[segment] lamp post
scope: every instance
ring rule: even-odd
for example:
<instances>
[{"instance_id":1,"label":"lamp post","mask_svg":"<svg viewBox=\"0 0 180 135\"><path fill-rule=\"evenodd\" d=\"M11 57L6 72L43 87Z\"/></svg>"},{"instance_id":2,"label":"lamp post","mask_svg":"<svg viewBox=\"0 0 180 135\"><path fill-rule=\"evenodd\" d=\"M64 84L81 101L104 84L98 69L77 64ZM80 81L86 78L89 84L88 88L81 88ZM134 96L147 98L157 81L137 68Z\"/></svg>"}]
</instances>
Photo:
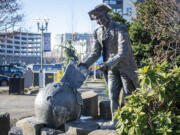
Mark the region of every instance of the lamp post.
<instances>
[{"instance_id":1,"label":"lamp post","mask_svg":"<svg viewBox=\"0 0 180 135\"><path fill-rule=\"evenodd\" d=\"M48 27L48 23L49 19L47 17L43 19L37 18L36 21L37 19L37 23L38 33L40 30L41 34L41 67L39 75L39 86L40 88L44 88L45 84L43 83L45 83L43 75L43 61L44 47L44 31L48 32L47 31Z\"/></svg>"}]
</instances>

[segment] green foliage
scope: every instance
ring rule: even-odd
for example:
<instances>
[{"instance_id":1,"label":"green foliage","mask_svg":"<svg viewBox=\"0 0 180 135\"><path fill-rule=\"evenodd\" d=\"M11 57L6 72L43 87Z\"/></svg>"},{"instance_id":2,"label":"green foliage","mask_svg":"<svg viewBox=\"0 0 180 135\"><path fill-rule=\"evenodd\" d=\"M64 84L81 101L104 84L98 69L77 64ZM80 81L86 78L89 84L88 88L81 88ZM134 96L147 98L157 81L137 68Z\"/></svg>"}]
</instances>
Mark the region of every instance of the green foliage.
<instances>
[{"instance_id":1,"label":"green foliage","mask_svg":"<svg viewBox=\"0 0 180 135\"><path fill-rule=\"evenodd\" d=\"M74 47L72 46L72 42L73 41L69 40L65 42L64 45L65 46L60 46L64 48L65 57L64 62L65 66L67 66L69 62L69 60L71 60L78 61L78 57L76 56L76 52Z\"/></svg>"},{"instance_id":2,"label":"green foliage","mask_svg":"<svg viewBox=\"0 0 180 135\"><path fill-rule=\"evenodd\" d=\"M155 41L152 41L151 38L150 33L146 30L144 28L141 24L140 21L135 21L137 22L132 23L129 28L129 33L132 44L132 48L136 59L137 61L138 66L142 67L143 66L147 64L149 62L147 62L149 58L153 57L154 54L153 49L153 45Z\"/></svg>"},{"instance_id":3,"label":"green foliage","mask_svg":"<svg viewBox=\"0 0 180 135\"><path fill-rule=\"evenodd\" d=\"M167 63L164 63L160 65L155 65L147 66L140 68L137 72L139 75L140 87L129 96L127 97L128 101L121 109L119 108L115 117L118 119L117 125L117 133L124 135L174 135L180 133L180 94L180 69L176 65L172 70Z\"/></svg>"},{"instance_id":4,"label":"green foliage","mask_svg":"<svg viewBox=\"0 0 180 135\"><path fill-rule=\"evenodd\" d=\"M129 33L132 44L133 51L137 61L138 66L141 67L147 65L149 60L150 59L158 63L165 61L171 62L172 64L176 63L180 66L180 48L179 50L180 42L180 31L179 16L179 12L177 4L173 1L165 0L157 1L159 0L144 0L144 2L140 3L139 2L135 3L135 4L137 11L137 18L132 21L134 22L130 23L129 23L124 19L120 16L118 12L114 13L110 13L111 17L117 22L121 24L125 24L129 29Z\"/></svg>"},{"instance_id":5,"label":"green foliage","mask_svg":"<svg viewBox=\"0 0 180 135\"><path fill-rule=\"evenodd\" d=\"M137 14L137 20L140 21L144 29L148 31L153 41L157 40L156 41L153 45L153 49L155 54L154 58L157 62L161 62L165 61L165 60L174 64L175 62L179 62L177 59L180 54L180 48L179 50L180 42L180 31L179 14L178 5L177 7L176 1L170 0L160 0L162 1L154 0L144 0L144 2L142 3L138 3L136 4Z\"/></svg>"},{"instance_id":6,"label":"green foliage","mask_svg":"<svg viewBox=\"0 0 180 135\"><path fill-rule=\"evenodd\" d=\"M110 12L109 14L112 18L112 19L120 24L124 24L128 27L130 27L130 23L125 20L120 14L120 12Z\"/></svg>"}]
</instances>

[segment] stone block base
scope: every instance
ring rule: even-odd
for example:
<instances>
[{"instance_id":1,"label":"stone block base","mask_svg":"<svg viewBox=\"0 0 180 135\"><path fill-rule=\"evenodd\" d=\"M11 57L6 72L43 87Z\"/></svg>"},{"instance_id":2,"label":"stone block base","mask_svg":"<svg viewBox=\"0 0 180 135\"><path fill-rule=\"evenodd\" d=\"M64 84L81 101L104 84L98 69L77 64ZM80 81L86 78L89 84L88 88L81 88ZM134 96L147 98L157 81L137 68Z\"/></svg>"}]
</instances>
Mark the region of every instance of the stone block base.
<instances>
[{"instance_id":1,"label":"stone block base","mask_svg":"<svg viewBox=\"0 0 180 135\"><path fill-rule=\"evenodd\" d=\"M99 104L99 108L100 118L106 120L111 120L112 118L111 110L110 105L110 101L100 101Z\"/></svg>"},{"instance_id":2,"label":"stone block base","mask_svg":"<svg viewBox=\"0 0 180 135\"><path fill-rule=\"evenodd\" d=\"M29 118L25 118L21 120L19 120L16 124L16 126L22 129L23 135L40 135L41 129L42 128L44 127L44 124L38 123L35 118L36 117L27 117Z\"/></svg>"},{"instance_id":3,"label":"stone block base","mask_svg":"<svg viewBox=\"0 0 180 135\"><path fill-rule=\"evenodd\" d=\"M65 130L67 134L76 135L87 135L91 132L99 128L99 125L94 121L89 120L87 121L78 120L76 121L70 122L65 124Z\"/></svg>"},{"instance_id":4,"label":"stone block base","mask_svg":"<svg viewBox=\"0 0 180 135\"><path fill-rule=\"evenodd\" d=\"M8 133L8 135L23 135L22 130L20 128L16 127L12 127Z\"/></svg>"},{"instance_id":5,"label":"stone block base","mask_svg":"<svg viewBox=\"0 0 180 135\"><path fill-rule=\"evenodd\" d=\"M81 95L83 100L83 104L82 115L87 116L92 116L93 118L97 118L98 116L98 97L97 93L96 93L93 91L89 91L87 92L83 92Z\"/></svg>"},{"instance_id":6,"label":"stone block base","mask_svg":"<svg viewBox=\"0 0 180 135\"><path fill-rule=\"evenodd\" d=\"M10 117L9 113L0 113L0 135L7 135L9 130L10 130Z\"/></svg>"}]
</instances>

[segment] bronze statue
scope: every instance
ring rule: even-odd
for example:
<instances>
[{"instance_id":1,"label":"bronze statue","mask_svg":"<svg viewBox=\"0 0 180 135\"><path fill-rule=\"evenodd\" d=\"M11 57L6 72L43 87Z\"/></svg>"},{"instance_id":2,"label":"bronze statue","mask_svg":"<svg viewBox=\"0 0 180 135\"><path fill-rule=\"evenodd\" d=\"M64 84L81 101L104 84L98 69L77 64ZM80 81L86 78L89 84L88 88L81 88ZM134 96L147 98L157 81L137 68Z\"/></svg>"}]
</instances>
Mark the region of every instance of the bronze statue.
<instances>
[{"instance_id":1,"label":"bronze statue","mask_svg":"<svg viewBox=\"0 0 180 135\"><path fill-rule=\"evenodd\" d=\"M99 71L101 69L104 73L105 78L108 84L109 94L110 99L111 103L112 117L114 116L113 114L118 107L119 105L119 96L121 88L123 88L124 97L125 96L127 96L131 94L133 90L135 90L138 86L138 80L135 71L137 68L135 60L133 54L130 40L127 27L125 25L114 22L107 13L111 10L111 7L104 3L97 6L92 10L89 13L91 20L96 20L96 22L101 26L95 30L94 35L95 40L92 52L85 62L81 64L87 67L89 67L98 59L102 52L104 63L100 65Z\"/></svg>"}]
</instances>

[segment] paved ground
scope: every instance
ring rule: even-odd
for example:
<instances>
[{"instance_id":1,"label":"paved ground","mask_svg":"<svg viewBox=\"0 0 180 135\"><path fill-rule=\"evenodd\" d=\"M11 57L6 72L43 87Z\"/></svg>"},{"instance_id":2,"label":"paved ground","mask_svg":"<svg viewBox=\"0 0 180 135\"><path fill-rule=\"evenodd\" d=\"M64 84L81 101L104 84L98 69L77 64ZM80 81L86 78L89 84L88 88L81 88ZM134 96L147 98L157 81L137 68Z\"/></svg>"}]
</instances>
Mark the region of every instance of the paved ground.
<instances>
[{"instance_id":1,"label":"paved ground","mask_svg":"<svg viewBox=\"0 0 180 135\"><path fill-rule=\"evenodd\" d=\"M25 117L33 116L34 114L34 105L35 95L8 95L8 87L0 87L0 113L7 112L11 113L10 114L11 119L14 121L15 119L15 121ZM83 85L82 88L78 89L78 91L82 92L86 91L93 90L98 93L100 101L101 100L107 100L108 98L105 91L104 82L102 81L98 81L94 82L90 81L92 82L87 82L86 85Z\"/></svg>"},{"instance_id":2,"label":"paved ground","mask_svg":"<svg viewBox=\"0 0 180 135\"><path fill-rule=\"evenodd\" d=\"M16 118L14 119L19 119L23 117L32 116L34 113L34 102L35 96L21 95L0 95L0 113L3 112L8 112L10 113L10 117L13 119Z\"/></svg>"},{"instance_id":3,"label":"paved ground","mask_svg":"<svg viewBox=\"0 0 180 135\"><path fill-rule=\"evenodd\" d=\"M89 81L85 84L87 85L83 85L80 89L78 89L79 92L83 92L92 90L97 93L98 93L98 97L99 95L98 99L99 101L102 100L108 100L108 95L106 93L105 89L105 85L103 81Z\"/></svg>"}]
</instances>

